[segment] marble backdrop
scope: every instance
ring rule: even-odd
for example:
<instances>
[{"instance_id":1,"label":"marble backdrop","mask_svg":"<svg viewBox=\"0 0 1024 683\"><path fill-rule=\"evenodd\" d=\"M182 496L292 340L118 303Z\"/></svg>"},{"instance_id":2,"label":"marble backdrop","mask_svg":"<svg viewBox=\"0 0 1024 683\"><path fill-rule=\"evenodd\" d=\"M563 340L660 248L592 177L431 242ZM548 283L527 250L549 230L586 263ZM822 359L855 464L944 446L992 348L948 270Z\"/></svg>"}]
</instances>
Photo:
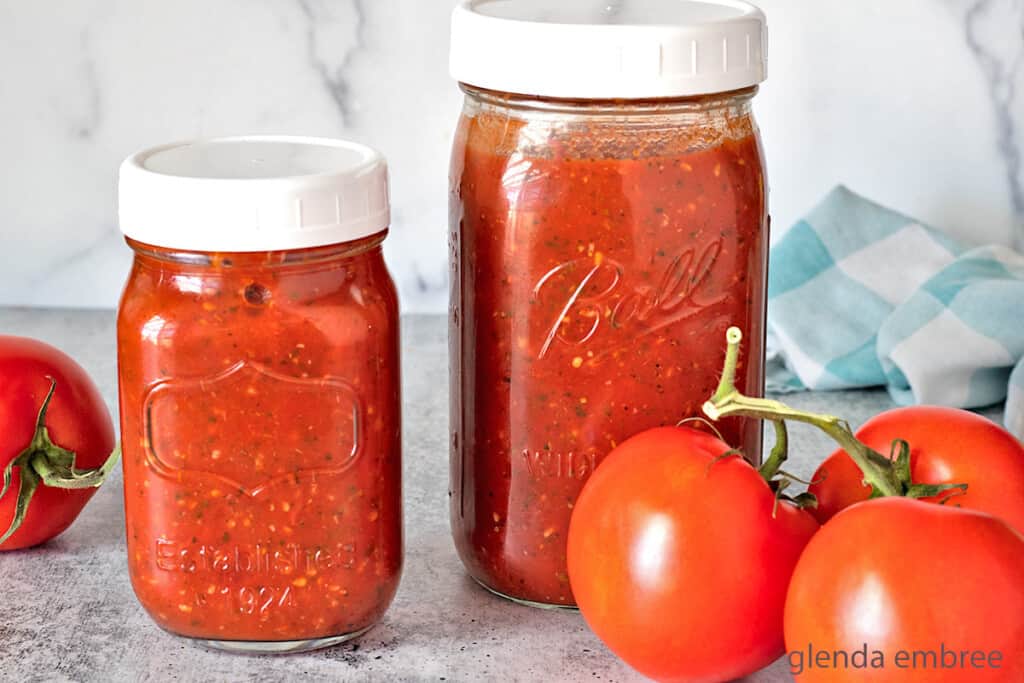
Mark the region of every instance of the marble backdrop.
<instances>
[{"instance_id":1,"label":"marble backdrop","mask_svg":"<svg viewBox=\"0 0 1024 683\"><path fill-rule=\"evenodd\" d=\"M447 304L446 190L449 143L461 96L447 74L448 16L452 0L0 0L0 304L112 307L116 302L130 259L116 228L116 171L120 160L135 150L170 140L225 134L282 133L350 137L372 144L389 155L393 175L394 230L386 251L408 311L442 311ZM762 0L770 25L770 78L756 102L770 163L772 209L777 229L787 227L837 182L940 227L968 242L1024 243L1024 0Z\"/></svg>"}]
</instances>

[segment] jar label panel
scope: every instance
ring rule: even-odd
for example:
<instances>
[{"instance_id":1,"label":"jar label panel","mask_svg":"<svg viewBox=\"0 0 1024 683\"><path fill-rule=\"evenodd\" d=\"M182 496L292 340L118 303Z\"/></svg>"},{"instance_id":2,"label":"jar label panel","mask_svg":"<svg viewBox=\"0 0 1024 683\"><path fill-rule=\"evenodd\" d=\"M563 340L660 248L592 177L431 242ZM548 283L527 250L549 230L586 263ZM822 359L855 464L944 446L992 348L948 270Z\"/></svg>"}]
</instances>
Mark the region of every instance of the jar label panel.
<instances>
[{"instance_id":1,"label":"jar label panel","mask_svg":"<svg viewBox=\"0 0 1024 683\"><path fill-rule=\"evenodd\" d=\"M212 478L253 498L273 487L295 482L307 474L337 475L348 469L360 454L363 435L363 405L353 385L339 377L302 378L280 374L257 363L239 362L217 375L202 379L170 380L157 383L147 392L143 405L147 461L158 475L179 481L186 475Z\"/></svg>"}]
</instances>

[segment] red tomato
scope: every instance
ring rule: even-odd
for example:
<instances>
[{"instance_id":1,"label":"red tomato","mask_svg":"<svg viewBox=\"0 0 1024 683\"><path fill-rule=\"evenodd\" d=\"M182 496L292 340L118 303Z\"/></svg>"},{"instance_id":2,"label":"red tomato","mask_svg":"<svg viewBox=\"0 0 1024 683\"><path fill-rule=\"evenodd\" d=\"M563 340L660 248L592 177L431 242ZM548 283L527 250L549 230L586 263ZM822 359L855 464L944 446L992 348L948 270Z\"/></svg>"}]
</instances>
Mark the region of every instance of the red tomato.
<instances>
[{"instance_id":1,"label":"red tomato","mask_svg":"<svg viewBox=\"0 0 1024 683\"><path fill-rule=\"evenodd\" d=\"M904 439L911 447L911 473L914 484L968 484L967 492L950 499L947 504L982 511L999 517L1024 534L1024 446L1012 435L991 421L972 412L944 407L916 406L888 411L868 421L856 434L857 438L876 451L888 457L894 440ZM823 463L814 475L808 491L818 498L817 518L823 523L844 508L869 498L871 490L862 483L862 474L844 450L838 450Z\"/></svg>"},{"instance_id":2,"label":"red tomato","mask_svg":"<svg viewBox=\"0 0 1024 683\"><path fill-rule=\"evenodd\" d=\"M1024 539L1001 520L986 514L902 498L884 498L855 505L836 516L811 540L794 571L785 607L785 634L791 668L800 683L894 682L953 683L993 681L1024 682ZM883 667L856 667L851 653L866 649L867 658Z\"/></svg>"},{"instance_id":3,"label":"red tomato","mask_svg":"<svg viewBox=\"0 0 1024 683\"><path fill-rule=\"evenodd\" d=\"M18 337L0 336L0 469L4 468L32 444L39 412L52 384L56 387L47 412L45 423L52 443L76 454L75 465L80 470L100 468L111 454L116 441L111 417L96 386L82 368L64 353L42 342ZM21 526L0 546L0 550L12 550L33 546L57 536L72 523L95 492L95 488L68 490L40 484L32 498ZM21 481L21 466L13 467L10 489L0 500L0 536L8 529L13 519Z\"/></svg>"},{"instance_id":4,"label":"red tomato","mask_svg":"<svg viewBox=\"0 0 1024 683\"><path fill-rule=\"evenodd\" d=\"M689 428L669 427L650 430L627 440L608 456L588 481L575 506L568 535L568 568L572 589L585 620L612 651L643 674L661 681L725 681L762 669L784 653L782 619L786 587L799 554L819 526L810 514L776 498L772 490L751 465L735 455L719 459L730 448L718 438Z\"/></svg>"}]
</instances>

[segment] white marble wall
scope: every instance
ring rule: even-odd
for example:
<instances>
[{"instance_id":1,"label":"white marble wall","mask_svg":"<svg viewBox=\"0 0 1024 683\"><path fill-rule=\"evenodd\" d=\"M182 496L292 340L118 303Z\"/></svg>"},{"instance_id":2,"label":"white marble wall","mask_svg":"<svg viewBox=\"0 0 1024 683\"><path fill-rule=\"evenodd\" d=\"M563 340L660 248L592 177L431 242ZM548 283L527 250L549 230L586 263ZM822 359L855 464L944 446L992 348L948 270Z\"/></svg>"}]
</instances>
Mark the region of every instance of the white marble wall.
<instances>
[{"instance_id":1,"label":"white marble wall","mask_svg":"<svg viewBox=\"0 0 1024 683\"><path fill-rule=\"evenodd\" d=\"M116 169L121 159L136 149L170 140L220 134L285 133L352 137L381 148L391 159L396 215L387 253L408 311L441 311L446 302L446 196L448 147L461 96L446 70L448 0L0 0L0 304L114 306L130 259L115 224ZM775 226L787 227L833 185L839 182L973 242L1024 242L1024 0L763 0L771 31L770 78L756 104L769 156Z\"/></svg>"}]
</instances>

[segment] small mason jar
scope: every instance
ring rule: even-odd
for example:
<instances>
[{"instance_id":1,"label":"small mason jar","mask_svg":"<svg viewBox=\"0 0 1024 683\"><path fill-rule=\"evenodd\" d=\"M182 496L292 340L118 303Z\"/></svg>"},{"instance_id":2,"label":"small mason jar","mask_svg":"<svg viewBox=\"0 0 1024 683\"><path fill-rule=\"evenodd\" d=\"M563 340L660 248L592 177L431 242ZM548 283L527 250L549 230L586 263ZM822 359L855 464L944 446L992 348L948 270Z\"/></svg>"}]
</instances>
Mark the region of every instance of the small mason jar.
<instances>
[{"instance_id":1,"label":"small mason jar","mask_svg":"<svg viewBox=\"0 0 1024 683\"><path fill-rule=\"evenodd\" d=\"M162 628L226 650L286 653L326 646L358 636L379 620L395 594L402 566L399 341L397 295L380 250L389 224L386 163L373 149L341 141L270 137L219 139L162 147L131 156L121 168L119 220L135 256L118 314L118 363L129 571L135 595Z\"/></svg>"},{"instance_id":2,"label":"small mason jar","mask_svg":"<svg viewBox=\"0 0 1024 683\"><path fill-rule=\"evenodd\" d=\"M734 0L617 3L466 0L454 11L452 71L465 93L465 105L455 138L450 180L451 304L451 520L456 546L470 574L493 593L540 606L573 606L566 568L566 535L574 503L587 478L617 444L640 431L697 416L715 388L724 357L724 332L736 324L749 342L738 373L738 387L751 396L763 392L768 223L763 155L750 104L764 75L765 16L754 7ZM720 425L725 438L755 463L761 458L760 426L754 421L728 420Z\"/></svg>"}]
</instances>

